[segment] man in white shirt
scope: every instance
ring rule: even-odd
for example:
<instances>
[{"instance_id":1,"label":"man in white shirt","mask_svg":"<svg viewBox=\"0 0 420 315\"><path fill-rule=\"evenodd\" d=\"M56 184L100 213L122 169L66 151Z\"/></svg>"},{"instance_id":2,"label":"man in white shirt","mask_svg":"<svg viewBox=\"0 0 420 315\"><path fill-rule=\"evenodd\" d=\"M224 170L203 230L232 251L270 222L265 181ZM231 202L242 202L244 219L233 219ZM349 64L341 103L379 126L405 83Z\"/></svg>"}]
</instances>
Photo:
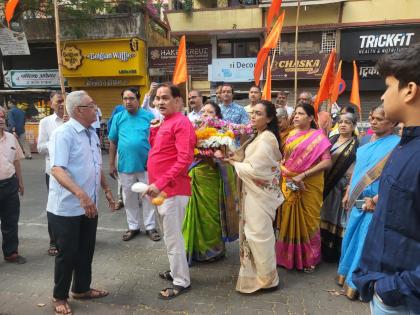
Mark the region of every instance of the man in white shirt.
<instances>
[{"instance_id":1,"label":"man in white shirt","mask_svg":"<svg viewBox=\"0 0 420 315\"><path fill-rule=\"evenodd\" d=\"M100 131L101 127L100 124L102 117L102 113L99 107L96 107L96 120L93 124L92 122L92 127L95 129L96 133L97 134L99 139L101 139L100 136Z\"/></svg>"},{"instance_id":2,"label":"man in white shirt","mask_svg":"<svg viewBox=\"0 0 420 315\"><path fill-rule=\"evenodd\" d=\"M39 132L38 136L37 149L39 153L45 156L45 172L47 189L49 189L49 182L51 170L48 146L53 132L56 128L62 125L68 118L64 113L64 100L63 95L59 92L52 92L50 96L50 106L53 110L55 112L51 115L42 119L39 124ZM58 253L54 238L51 231L51 228L48 224L48 229L50 241L48 252L49 256L54 256Z\"/></svg>"},{"instance_id":3,"label":"man in white shirt","mask_svg":"<svg viewBox=\"0 0 420 315\"><path fill-rule=\"evenodd\" d=\"M261 99L262 94L259 86L254 85L250 88L249 92L249 96L250 104L246 106L245 105L245 109L249 116L250 115L251 115L253 108Z\"/></svg>"},{"instance_id":4,"label":"man in white shirt","mask_svg":"<svg viewBox=\"0 0 420 315\"><path fill-rule=\"evenodd\" d=\"M188 101L191 111L188 115L189 120L192 122L196 120L201 118L201 110L203 106L203 104L202 95L200 91L196 90L192 90L191 92L190 90L188 97Z\"/></svg>"},{"instance_id":5,"label":"man in white shirt","mask_svg":"<svg viewBox=\"0 0 420 315\"><path fill-rule=\"evenodd\" d=\"M293 107L289 106L288 107L287 101L288 93L284 92L286 91L281 91L279 92L278 92L276 100L276 105L275 103L276 108L283 108L287 110L288 115L289 119L293 114L294 110Z\"/></svg>"}]
</instances>

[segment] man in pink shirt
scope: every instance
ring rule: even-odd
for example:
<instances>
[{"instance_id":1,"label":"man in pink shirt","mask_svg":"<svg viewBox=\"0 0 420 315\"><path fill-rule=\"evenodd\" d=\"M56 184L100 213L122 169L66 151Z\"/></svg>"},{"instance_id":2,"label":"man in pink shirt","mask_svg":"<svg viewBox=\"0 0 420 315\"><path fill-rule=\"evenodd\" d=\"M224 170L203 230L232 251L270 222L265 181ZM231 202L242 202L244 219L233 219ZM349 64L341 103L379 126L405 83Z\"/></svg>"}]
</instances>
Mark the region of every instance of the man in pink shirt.
<instances>
[{"instance_id":1,"label":"man in pink shirt","mask_svg":"<svg viewBox=\"0 0 420 315\"><path fill-rule=\"evenodd\" d=\"M190 282L190 277L182 233L182 226L185 214L185 210L191 191L190 177L188 175L188 170L194 158L194 149L196 142L195 132L188 118L179 111L181 99L180 90L175 86L167 84L160 84L157 89L156 99L159 111L164 117L162 124L151 128L150 135L151 148L148 159L147 167L150 186L147 192L149 196L155 197L163 191L167 196L162 205L157 207L158 212L162 219L164 236L170 267L170 271L158 274L162 278L173 282L173 287L162 290L158 297L162 299L169 300L191 289Z\"/></svg>"}]
</instances>

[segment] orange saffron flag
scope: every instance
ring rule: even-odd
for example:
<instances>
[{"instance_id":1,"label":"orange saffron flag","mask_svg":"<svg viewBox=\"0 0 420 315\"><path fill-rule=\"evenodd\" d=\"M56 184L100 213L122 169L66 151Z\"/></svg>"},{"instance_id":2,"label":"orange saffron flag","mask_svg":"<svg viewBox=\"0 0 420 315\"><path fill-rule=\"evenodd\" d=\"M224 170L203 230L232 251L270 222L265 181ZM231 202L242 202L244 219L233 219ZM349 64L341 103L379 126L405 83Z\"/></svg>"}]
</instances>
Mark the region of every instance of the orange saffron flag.
<instances>
[{"instance_id":1,"label":"orange saffron flag","mask_svg":"<svg viewBox=\"0 0 420 315\"><path fill-rule=\"evenodd\" d=\"M267 64L266 76L266 80L263 91L262 95L262 99L264 100L271 101L271 68L270 57L268 57Z\"/></svg>"},{"instance_id":2,"label":"orange saffron flag","mask_svg":"<svg viewBox=\"0 0 420 315\"><path fill-rule=\"evenodd\" d=\"M176 63L174 71L172 83L175 85L177 85L187 81L188 79L187 65L186 48L186 41L185 36L184 34L181 38L179 45L177 56Z\"/></svg>"},{"instance_id":3,"label":"orange saffron flag","mask_svg":"<svg viewBox=\"0 0 420 315\"><path fill-rule=\"evenodd\" d=\"M334 82L332 90L331 99L331 103L335 103L337 101L339 94L339 89L342 78L342 70L341 72L342 61L340 61L339 64L336 75L335 76Z\"/></svg>"},{"instance_id":4,"label":"orange saffron flag","mask_svg":"<svg viewBox=\"0 0 420 315\"><path fill-rule=\"evenodd\" d=\"M6 3L5 10L5 17L9 27L10 29L10 21L12 20L14 13L15 9L19 2L19 0L10 0Z\"/></svg>"},{"instance_id":5,"label":"orange saffron flag","mask_svg":"<svg viewBox=\"0 0 420 315\"><path fill-rule=\"evenodd\" d=\"M257 61L254 70L254 80L256 85L258 86L260 81L261 74L265 63L269 54L270 50L276 48L279 40L283 24L285 14L284 10L278 18L276 23L271 31L267 37L263 46L260 50L257 57Z\"/></svg>"},{"instance_id":6,"label":"orange saffron flag","mask_svg":"<svg viewBox=\"0 0 420 315\"><path fill-rule=\"evenodd\" d=\"M353 61L353 77L351 93L349 102L353 104L358 108L359 113L361 113L361 104L359 90L359 80L358 69L355 61Z\"/></svg>"},{"instance_id":7,"label":"orange saffron flag","mask_svg":"<svg viewBox=\"0 0 420 315\"><path fill-rule=\"evenodd\" d=\"M270 32L272 24L274 18L279 14L282 2L282 0L272 0L270 7L267 14L267 27L266 25L267 30L267 34Z\"/></svg>"},{"instance_id":8,"label":"orange saffron flag","mask_svg":"<svg viewBox=\"0 0 420 315\"><path fill-rule=\"evenodd\" d=\"M315 115L317 115L320 103L330 98L332 93L334 81L334 71L336 52L334 48L330 53L329 58L320 83L320 87L316 96L314 104Z\"/></svg>"}]
</instances>

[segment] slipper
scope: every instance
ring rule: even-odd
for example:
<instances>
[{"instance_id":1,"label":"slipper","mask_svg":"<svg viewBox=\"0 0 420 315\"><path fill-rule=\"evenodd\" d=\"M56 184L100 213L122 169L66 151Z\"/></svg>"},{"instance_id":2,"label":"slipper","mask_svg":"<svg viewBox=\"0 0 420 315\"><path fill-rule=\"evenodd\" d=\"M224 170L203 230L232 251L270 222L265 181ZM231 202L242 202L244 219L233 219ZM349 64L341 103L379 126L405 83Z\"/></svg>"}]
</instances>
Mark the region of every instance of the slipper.
<instances>
[{"instance_id":1,"label":"slipper","mask_svg":"<svg viewBox=\"0 0 420 315\"><path fill-rule=\"evenodd\" d=\"M315 270L315 266L310 266L308 267L304 267L303 272L309 274L313 273Z\"/></svg>"},{"instance_id":2,"label":"slipper","mask_svg":"<svg viewBox=\"0 0 420 315\"><path fill-rule=\"evenodd\" d=\"M49 256L54 256L58 255L58 250L55 245L50 245L49 250L48 248L47 252Z\"/></svg>"},{"instance_id":3,"label":"slipper","mask_svg":"<svg viewBox=\"0 0 420 315\"><path fill-rule=\"evenodd\" d=\"M160 278L171 282L173 281L173 276L172 278L171 271L169 270L164 272L159 272L159 276Z\"/></svg>"},{"instance_id":4,"label":"slipper","mask_svg":"<svg viewBox=\"0 0 420 315\"><path fill-rule=\"evenodd\" d=\"M67 301L67 299L61 300L57 299L53 299L52 301L52 305L55 313L55 315L71 315L73 314L71 309Z\"/></svg>"},{"instance_id":5,"label":"slipper","mask_svg":"<svg viewBox=\"0 0 420 315\"><path fill-rule=\"evenodd\" d=\"M191 285L187 286L189 287L185 287L174 285L173 286L173 287L166 288L161 291L158 296L159 299L168 300L172 299L182 294L187 292L191 289ZM162 293L164 292L166 291L168 292L168 296L163 295Z\"/></svg>"},{"instance_id":6,"label":"slipper","mask_svg":"<svg viewBox=\"0 0 420 315\"><path fill-rule=\"evenodd\" d=\"M152 241L160 241L161 238L159 234L156 229L150 229L152 230L147 230L146 233Z\"/></svg>"},{"instance_id":7,"label":"slipper","mask_svg":"<svg viewBox=\"0 0 420 315\"><path fill-rule=\"evenodd\" d=\"M77 300L83 300L101 298L106 296L110 293L108 291L104 290L94 289L90 289L90 290L84 293L73 293L72 291L72 297Z\"/></svg>"},{"instance_id":8,"label":"slipper","mask_svg":"<svg viewBox=\"0 0 420 315\"><path fill-rule=\"evenodd\" d=\"M136 230L130 230L126 231L122 237L123 242L124 241L128 241L132 239L136 236L140 234L140 229Z\"/></svg>"},{"instance_id":9,"label":"slipper","mask_svg":"<svg viewBox=\"0 0 420 315\"><path fill-rule=\"evenodd\" d=\"M115 211L118 210L122 209L124 206L124 204L122 200L119 200L115 203L114 208Z\"/></svg>"}]
</instances>

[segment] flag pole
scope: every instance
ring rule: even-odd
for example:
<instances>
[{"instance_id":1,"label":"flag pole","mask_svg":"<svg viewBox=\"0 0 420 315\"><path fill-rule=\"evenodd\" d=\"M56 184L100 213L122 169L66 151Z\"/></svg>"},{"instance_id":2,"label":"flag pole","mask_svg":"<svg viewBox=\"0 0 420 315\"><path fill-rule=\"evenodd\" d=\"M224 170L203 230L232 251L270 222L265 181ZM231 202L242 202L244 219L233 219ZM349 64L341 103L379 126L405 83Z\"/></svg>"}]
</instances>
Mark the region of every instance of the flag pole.
<instances>
[{"instance_id":1,"label":"flag pole","mask_svg":"<svg viewBox=\"0 0 420 315\"><path fill-rule=\"evenodd\" d=\"M62 56L61 51L60 34L59 13L57 0L53 0L54 10L55 23L56 41L56 48L58 67L60 84L61 92L65 103L66 97L64 84L64 80L62 72ZM66 116L66 106L64 106L64 113Z\"/></svg>"},{"instance_id":2,"label":"flag pole","mask_svg":"<svg viewBox=\"0 0 420 315\"><path fill-rule=\"evenodd\" d=\"M300 7L301 3L300 0L298 0L297 7L296 19L295 38L295 50L294 52L295 56L295 60L294 79L294 108L297 104L297 88L298 64L298 39L299 27L298 23L299 23Z\"/></svg>"}]
</instances>

